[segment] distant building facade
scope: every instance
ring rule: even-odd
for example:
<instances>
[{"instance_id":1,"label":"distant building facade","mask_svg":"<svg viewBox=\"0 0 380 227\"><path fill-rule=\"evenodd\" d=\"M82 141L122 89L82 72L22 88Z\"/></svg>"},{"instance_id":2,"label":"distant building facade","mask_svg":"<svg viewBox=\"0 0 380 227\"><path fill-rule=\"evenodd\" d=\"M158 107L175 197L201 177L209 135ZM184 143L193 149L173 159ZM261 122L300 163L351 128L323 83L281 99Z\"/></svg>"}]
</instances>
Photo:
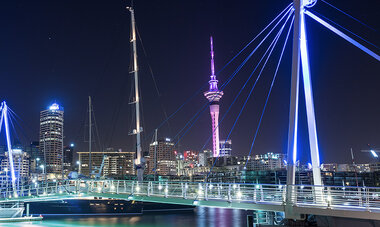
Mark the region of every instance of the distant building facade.
<instances>
[{"instance_id":1,"label":"distant building facade","mask_svg":"<svg viewBox=\"0 0 380 227\"><path fill-rule=\"evenodd\" d=\"M149 174L168 175L176 175L177 171L176 166L176 156L174 150L174 143L168 138L163 138L150 144L149 151L149 165L148 170L149 168Z\"/></svg>"},{"instance_id":2,"label":"distant building facade","mask_svg":"<svg viewBox=\"0 0 380 227\"><path fill-rule=\"evenodd\" d=\"M265 154L255 155L255 156L249 159L247 165L246 164L247 170L259 171L264 170L272 170L285 169L285 163L284 165L285 156L284 154L278 153L267 153Z\"/></svg>"},{"instance_id":3,"label":"distant building facade","mask_svg":"<svg viewBox=\"0 0 380 227\"><path fill-rule=\"evenodd\" d=\"M219 142L220 146L220 156L231 156L232 154L232 141L230 140L222 140Z\"/></svg>"},{"instance_id":4,"label":"distant building facade","mask_svg":"<svg viewBox=\"0 0 380 227\"><path fill-rule=\"evenodd\" d=\"M92 175L105 176L113 176L134 175L135 173L133 162L135 153L133 152L125 152L120 149L116 150L112 148L108 148L102 152L91 152L92 168ZM80 166L79 170L80 174L82 174L86 176L90 176L89 169L89 151L85 152L77 152L79 156L79 160Z\"/></svg>"}]
</instances>

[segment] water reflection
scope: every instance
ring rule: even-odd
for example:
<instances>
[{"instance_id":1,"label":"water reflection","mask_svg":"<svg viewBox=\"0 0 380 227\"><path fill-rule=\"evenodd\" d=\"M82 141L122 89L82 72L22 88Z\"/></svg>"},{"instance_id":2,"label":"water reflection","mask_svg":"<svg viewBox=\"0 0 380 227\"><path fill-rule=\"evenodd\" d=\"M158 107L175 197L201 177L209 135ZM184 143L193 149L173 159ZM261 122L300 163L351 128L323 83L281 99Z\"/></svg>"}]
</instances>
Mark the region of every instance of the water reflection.
<instances>
[{"instance_id":1,"label":"water reflection","mask_svg":"<svg viewBox=\"0 0 380 227\"><path fill-rule=\"evenodd\" d=\"M49 217L42 221L35 222L15 223L7 223L6 226L37 227L66 227L70 226L75 227L84 227L93 226L97 227L104 226L109 226L114 227L125 226L148 227L148 226L169 227L171 226L176 227L191 227L195 226L204 227L218 227L241 226L246 226L247 215L252 213L252 211L239 210L235 209L226 209L202 207L198 207L192 212L179 212L163 213L147 214L135 216L92 216L70 217Z\"/></svg>"}]
</instances>

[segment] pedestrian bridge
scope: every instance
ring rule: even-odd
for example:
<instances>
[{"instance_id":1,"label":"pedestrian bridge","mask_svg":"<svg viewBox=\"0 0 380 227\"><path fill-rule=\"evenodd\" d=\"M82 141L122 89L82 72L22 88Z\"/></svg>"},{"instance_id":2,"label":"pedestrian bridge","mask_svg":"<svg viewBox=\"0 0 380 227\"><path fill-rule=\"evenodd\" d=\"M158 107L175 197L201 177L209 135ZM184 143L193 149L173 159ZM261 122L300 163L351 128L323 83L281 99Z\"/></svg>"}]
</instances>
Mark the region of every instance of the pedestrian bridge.
<instances>
[{"instance_id":1,"label":"pedestrian bridge","mask_svg":"<svg viewBox=\"0 0 380 227\"><path fill-rule=\"evenodd\" d=\"M120 180L67 180L47 183L38 182L22 187L18 190L2 189L0 203L21 201L22 202L56 200L91 197L99 197L140 201L188 205L239 209L283 212L302 217L304 214L380 220L380 187L353 187L331 186L296 185L255 184L235 183L207 183L185 182L168 182L150 181L144 182ZM286 198L290 194L293 198ZM292 193L288 193L291 189Z\"/></svg>"}]
</instances>

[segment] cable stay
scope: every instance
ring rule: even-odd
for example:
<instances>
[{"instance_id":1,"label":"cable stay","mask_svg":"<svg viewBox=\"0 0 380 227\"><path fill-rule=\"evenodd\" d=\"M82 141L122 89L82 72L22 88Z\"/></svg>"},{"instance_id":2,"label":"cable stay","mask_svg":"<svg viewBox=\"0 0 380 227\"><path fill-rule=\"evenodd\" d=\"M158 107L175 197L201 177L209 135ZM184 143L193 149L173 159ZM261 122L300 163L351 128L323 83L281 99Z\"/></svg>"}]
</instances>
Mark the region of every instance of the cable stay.
<instances>
[{"instance_id":1,"label":"cable stay","mask_svg":"<svg viewBox=\"0 0 380 227\"><path fill-rule=\"evenodd\" d=\"M329 21L329 22L334 24L334 25L339 27L344 30L360 39L365 42L369 44L378 49L380 49L380 47L369 41L356 34L348 29L342 26L328 18L314 11L309 9L309 11L318 16L321 17L326 20Z\"/></svg>"},{"instance_id":2,"label":"cable stay","mask_svg":"<svg viewBox=\"0 0 380 227\"><path fill-rule=\"evenodd\" d=\"M286 21L281 28L274 40L274 42L271 48L270 47L270 51L268 54L256 80L249 93L238 115L235 120L233 125L225 141L227 141L230 137L241 115L245 108L247 103L250 98L257 83L260 78L263 71L268 61L271 56L274 49L283 31L285 26L291 15L290 13ZM217 158L215 160L206 178L205 177L205 182L206 182L214 167L216 163L220 156L220 153ZM266 53L265 53L262 59L264 58ZM272 79L274 80L276 78ZM224 148L223 146L222 150ZM273 80L272 83L273 84Z\"/></svg>"},{"instance_id":3,"label":"cable stay","mask_svg":"<svg viewBox=\"0 0 380 227\"><path fill-rule=\"evenodd\" d=\"M266 30L280 17L281 17L261 43L259 44L253 52L255 52L257 49L269 35L278 25L285 17L285 16L294 11L293 7L293 3L291 3L274 18L265 28L242 49L229 61L223 66L221 70L216 73L217 76L219 74L229 65L247 48ZM164 124L172 118L188 103L195 97L202 92L205 87L208 86L208 82L204 83L195 93L176 109L173 113L169 115L169 117L159 124L156 128L157 129L161 128ZM239 66L229 78L228 80L221 85L221 91L224 89L240 70L253 54L252 51L247 60ZM149 138L153 136L155 130L152 130L146 138ZM201 107L201 110L208 107L211 103L207 103ZM190 119L194 119L198 115L200 111L199 111ZM187 122L185 127L190 124L191 120ZM144 140L140 143L146 142L146 139L142 139ZM178 132L177 134L174 138L178 137ZM192 125L196 122L198 118L197 118ZM180 140L175 144L177 145ZM181 133L182 131L185 129L181 129ZM137 146L139 144L136 144L136 148ZM186 134L185 133L181 138Z\"/></svg>"},{"instance_id":4,"label":"cable stay","mask_svg":"<svg viewBox=\"0 0 380 227\"><path fill-rule=\"evenodd\" d=\"M231 105L230 105L220 121L216 127L217 129L219 126L223 121L227 115L229 111L230 111L232 106L240 95L243 90L250 79L261 63L268 52L269 51L272 49L274 44L275 46L278 39L282 31L281 29L276 35L272 42L267 49L260 60L257 64L255 68L250 75L243 86L235 97ZM206 142L200 150L203 150L205 147L209 142L212 136L212 134L211 134ZM289 16L284 24L285 25L289 18L291 14L289 14ZM255 86L256 84L258 79L257 79L254 85Z\"/></svg>"},{"instance_id":5,"label":"cable stay","mask_svg":"<svg viewBox=\"0 0 380 227\"><path fill-rule=\"evenodd\" d=\"M341 10L330 3L326 2L328 1L322 0L321 0L322 2L331 7L347 16L352 19L363 25L368 28L378 33L378 31L372 27L363 22L347 13L342 10Z\"/></svg>"},{"instance_id":6,"label":"cable stay","mask_svg":"<svg viewBox=\"0 0 380 227\"><path fill-rule=\"evenodd\" d=\"M368 54L369 55L373 57L378 61L380 61L380 56L369 49L350 37L345 34L339 30L320 18L311 12L307 10L305 10L305 14L307 15L327 28L344 39L357 47Z\"/></svg>"},{"instance_id":7,"label":"cable stay","mask_svg":"<svg viewBox=\"0 0 380 227\"><path fill-rule=\"evenodd\" d=\"M276 78L277 76L278 71L283 55L290 33L292 26L294 22L294 16L293 18L289 28L286 38L284 43L280 57L276 68L272 82L266 99L259 121L254 137L252 141L248 157L252 156L251 155L252 150L257 137L259 129L260 128L263 117L264 114L266 109L271 92ZM247 160L247 161L245 164L244 168L245 170L248 163L249 160Z\"/></svg>"},{"instance_id":8,"label":"cable stay","mask_svg":"<svg viewBox=\"0 0 380 227\"><path fill-rule=\"evenodd\" d=\"M293 9L289 8L286 14L283 15L283 16L271 30L263 39L258 45L243 62L234 72L227 81L223 84L222 85L220 91L223 91L224 89L231 81L246 63L267 38L285 17L287 14L288 16L288 17L285 22L286 23L293 11ZM199 118L202 113L207 109L212 102L208 102L193 116L191 120L187 122L185 126L182 128L180 132L182 132L190 123L197 115L199 115L185 132L179 139L175 145L179 144L178 143L188 132ZM173 138L177 137L179 133L177 133L177 135ZM203 111L200 110L204 109L203 110Z\"/></svg>"}]
</instances>

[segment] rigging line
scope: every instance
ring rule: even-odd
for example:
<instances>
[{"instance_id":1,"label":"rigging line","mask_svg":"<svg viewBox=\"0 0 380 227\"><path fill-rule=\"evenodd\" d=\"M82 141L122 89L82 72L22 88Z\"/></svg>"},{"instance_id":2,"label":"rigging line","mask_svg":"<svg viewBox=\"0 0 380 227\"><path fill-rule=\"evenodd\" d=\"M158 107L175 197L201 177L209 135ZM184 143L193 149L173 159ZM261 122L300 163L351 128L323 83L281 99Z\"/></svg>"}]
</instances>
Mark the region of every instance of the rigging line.
<instances>
[{"instance_id":1,"label":"rigging line","mask_svg":"<svg viewBox=\"0 0 380 227\"><path fill-rule=\"evenodd\" d=\"M264 59L264 58L273 45L275 45L274 43L279 37L281 30L276 34L276 36L271 43L261 59L243 86L235 97L232 103L229 107L226 112L218 123L218 124L206 142L200 150L203 150L205 147L209 142L212 137L212 136L215 131L223 121L230 110L233 104L239 96L242 91L252 76L260 64ZM289 16L284 24L285 25L289 19ZM292 14L288 15L290 16Z\"/></svg>"},{"instance_id":2,"label":"rigging line","mask_svg":"<svg viewBox=\"0 0 380 227\"><path fill-rule=\"evenodd\" d=\"M224 89L228 84L235 76L246 63L261 45L267 38L282 20L286 15L286 13L280 20L271 30L258 45L243 62L235 71L231 76L226 82L226 83L222 85L220 90L223 91ZM184 137L193 126L195 122L199 119L200 115L195 119L195 120L180 138L176 144ZM286 23L293 11L291 7L287 13L289 15L284 24L286 24ZM181 131L186 127L189 123L196 115L194 115L194 116L185 126ZM205 105L202 107L203 111L201 113L201 114L207 109L203 107L205 106ZM206 103L207 104L207 108L212 102L213 101ZM199 111L200 112L199 110L197 113L197 115Z\"/></svg>"},{"instance_id":3,"label":"rigging line","mask_svg":"<svg viewBox=\"0 0 380 227\"><path fill-rule=\"evenodd\" d=\"M100 139L99 132L95 116L95 114L93 106L92 107L92 116L94 120L95 129L97 140L98 145L100 150L98 151L102 152L103 150L103 148L102 143Z\"/></svg>"},{"instance_id":4,"label":"rigging line","mask_svg":"<svg viewBox=\"0 0 380 227\"><path fill-rule=\"evenodd\" d=\"M146 50L139 32L137 25L136 24L136 28L137 34L141 44L145 58L146 58L149 70L157 93L159 101L160 101L161 108L163 112L165 119L169 118L168 117L166 110L164 106L161 98L162 96L158 88L157 82L156 80L151 66L147 55ZM170 132L172 131L171 128L169 121L167 121L167 124Z\"/></svg>"},{"instance_id":5,"label":"rigging line","mask_svg":"<svg viewBox=\"0 0 380 227\"><path fill-rule=\"evenodd\" d=\"M309 11L315 14L320 17L321 17L330 22L341 28L346 31L360 39L364 41L378 49L380 49L380 47L379 47L373 43L365 39L351 31L342 26L337 23L326 17L321 14L309 9L308 11Z\"/></svg>"},{"instance_id":6,"label":"rigging line","mask_svg":"<svg viewBox=\"0 0 380 227\"><path fill-rule=\"evenodd\" d=\"M290 7L292 4L285 8L286 12L274 26L253 51L251 53L243 62L234 72L229 78L227 81L222 84L220 90L223 91L223 90L235 76L245 64L251 57L253 54L273 31L278 25L285 17L286 15L290 14L294 11L294 7ZM183 103L175 112L169 116L169 119L167 119L163 122L157 127L155 128L159 128L176 113L187 103ZM200 88L197 92L197 93L192 96L188 101L194 97L200 92L202 88ZM210 102L207 102L201 109L205 108L205 107L210 105ZM198 117L195 121L185 133L181 138L182 138L197 120L199 116ZM148 135L153 135L154 131L153 129L153 131ZM203 87L208 84L209 83L204 83ZM281 14L281 13L276 17L277 19ZM177 134L173 139L179 134L177 132ZM196 116L195 114L192 119L190 121ZM179 141L175 144L176 145L177 145ZM227 65L230 63L228 61ZM188 122L186 125L190 124ZM183 131L183 129L180 130ZM202 113L204 112L203 110Z\"/></svg>"},{"instance_id":7,"label":"rigging line","mask_svg":"<svg viewBox=\"0 0 380 227\"><path fill-rule=\"evenodd\" d=\"M344 14L354 20L368 28L378 33L378 31L372 27L363 22L347 13L334 6L330 3L328 3L328 2L324 0L320 0L329 6Z\"/></svg>"},{"instance_id":8,"label":"rigging line","mask_svg":"<svg viewBox=\"0 0 380 227\"><path fill-rule=\"evenodd\" d=\"M278 17L279 17L285 12L289 10L289 9L293 4L294 3L290 3L287 7L274 18L259 34L255 37L242 49L228 62L227 63L226 65L222 67L222 69L217 72L216 75L220 74L232 61L236 58L252 43L272 24L276 21Z\"/></svg>"},{"instance_id":9,"label":"rigging line","mask_svg":"<svg viewBox=\"0 0 380 227\"><path fill-rule=\"evenodd\" d=\"M225 141L225 144L231 135L234 129L248 101L251 96L256 85L270 57L282 33L287 22L291 15L290 13L287 19L281 28L278 34L275 39L274 45L272 46L270 51L266 58L266 59L261 69L257 78L248 95L234 123ZM220 156L220 152L218 156L215 160L205 180L206 182L208 178L212 171L212 170Z\"/></svg>"},{"instance_id":10,"label":"rigging line","mask_svg":"<svg viewBox=\"0 0 380 227\"><path fill-rule=\"evenodd\" d=\"M266 100L264 107L262 111L258 125L254 136L248 156L249 157L250 157L255 141L257 137L258 133L263 117L271 93L275 80L277 76L278 71L283 55L289 36L292 26L294 22L294 17L293 17L284 43L280 57L274 75ZM248 165L249 160L247 160L245 164L244 169L246 169L247 163Z\"/></svg>"}]
</instances>

